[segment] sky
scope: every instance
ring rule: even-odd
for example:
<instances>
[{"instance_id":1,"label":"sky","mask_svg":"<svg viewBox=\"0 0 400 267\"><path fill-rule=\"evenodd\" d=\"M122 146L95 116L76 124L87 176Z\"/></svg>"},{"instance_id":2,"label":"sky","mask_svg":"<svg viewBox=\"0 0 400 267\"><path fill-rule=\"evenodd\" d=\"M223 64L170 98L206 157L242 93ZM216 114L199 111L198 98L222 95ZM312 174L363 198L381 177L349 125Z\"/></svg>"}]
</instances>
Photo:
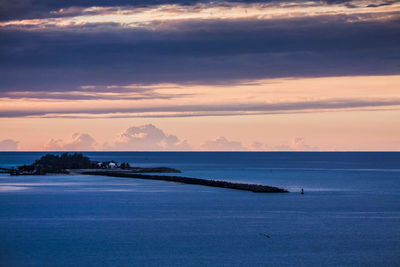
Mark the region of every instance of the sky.
<instances>
[{"instance_id":1,"label":"sky","mask_svg":"<svg viewBox=\"0 0 400 267\"><path fill-rule=\"evenodd\" d=\"M1 0L0 5L0 151L104 151L378 151L400 151L400 2L387 0L266 1L146 0L95 0Z\"/></svg>"}]
</instances>

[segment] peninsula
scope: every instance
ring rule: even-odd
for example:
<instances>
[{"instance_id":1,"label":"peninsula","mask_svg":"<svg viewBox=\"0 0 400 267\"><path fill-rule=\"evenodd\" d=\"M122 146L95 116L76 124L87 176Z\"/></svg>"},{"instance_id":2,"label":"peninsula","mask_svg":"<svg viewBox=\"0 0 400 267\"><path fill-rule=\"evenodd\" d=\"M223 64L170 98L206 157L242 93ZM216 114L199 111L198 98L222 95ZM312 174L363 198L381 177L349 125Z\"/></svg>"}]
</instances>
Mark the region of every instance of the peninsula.
<instances>
[{"instance_id":1,"label":"peninsula","mask_svg":"<svg viewBox=\"0 0 400 267\"><path fill-rule=\"evenodd\" d=\"M181 171L172 168L164 167L155 167L149 168L135 167L131 167L129 163L118 163L114 161L98 162L92 161L87 157L80 153L69 154L65 153L59 155L47 154L29 165L25 165L19 166L15 169L6 169L12 175L44 175L48 173L63 174L68 174L73 173L78 174L106 176L124 178L130 178L152 180L156 180L206 186L232 189L250 191L258 193L287 193L288 191L284 189L276 187L256 184L239 183L217 180L208 179L166 175L156 175L152 173L180 173ZM149 174L141 174L143 173L151 173Z\"/></svg>"}]
</instances>

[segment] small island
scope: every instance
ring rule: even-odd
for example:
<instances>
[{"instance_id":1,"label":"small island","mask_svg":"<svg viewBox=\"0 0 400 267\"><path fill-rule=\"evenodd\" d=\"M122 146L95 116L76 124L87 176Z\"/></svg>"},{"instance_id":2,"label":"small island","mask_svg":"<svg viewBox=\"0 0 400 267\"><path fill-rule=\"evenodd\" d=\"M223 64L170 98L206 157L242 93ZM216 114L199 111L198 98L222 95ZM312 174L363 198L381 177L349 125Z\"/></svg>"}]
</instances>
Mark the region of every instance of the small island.
<instances>
[{"instance_id":1,"label":"small island","mask_svg":"<svg viewBox=\"0 0 400 267\"><path fill-rule=\"evenodd\" d=\"M12 175L45 175L49 173L54 174L74 174L95 175L116 177L123 178L130 178L152 180L158 180L188 184L199 185L232 189L250 191L258 193L287 193L288 191L281 188L270 186L255 184L238 183L218 180L166 175L142 174L143 173L181 173L181 171L172 168L164 167L155 167L149 168L135 167L131 167L130 164L125 162L120 164L112 160L104 162L91 161L89 158L80 153L64 153L60 155L47 154L29 165L25 165L19 166L15 169L4 169Z\"/></svg>"},{"instance_id":2,"label":"small island","mask_svg":"<svg viewBox=\"0 0 400 267\"><path fill-rule=\"evenodd\" d=\"M120 164L112 160L103 162L91 161L89 157L87 157L80 153L75 153L71 154L67 153L60 154L62 155L47 154L29 165L23 165L19 166L15 169L4 169L12 175L35 175L58 174L63 174L78 173L82 171L110 170L115 171L128 171L132 173L180 173L180 171L172 168L164 167L145 168L137 167L131 167L130 164L125 162Z\"/></svg>"}]
</instances>

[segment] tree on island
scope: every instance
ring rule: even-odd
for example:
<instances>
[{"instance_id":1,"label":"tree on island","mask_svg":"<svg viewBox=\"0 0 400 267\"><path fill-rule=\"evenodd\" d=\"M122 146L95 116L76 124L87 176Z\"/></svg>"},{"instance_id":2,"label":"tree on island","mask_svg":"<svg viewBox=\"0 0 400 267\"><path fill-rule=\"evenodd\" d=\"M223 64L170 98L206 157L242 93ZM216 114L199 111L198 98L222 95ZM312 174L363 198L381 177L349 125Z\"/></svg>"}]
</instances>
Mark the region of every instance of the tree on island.
<instances>
[{"instance_id":1,"label":"tree on island","mask_svg":"<svg viewBox=\"0 0 400 267\"><path fill-rule=\"evenodd\" d=\"M89 158L80 153L68 154L70 153L64 153L60 155L47 154L34 162L33 164L20 166L18 167L18 171L23 172L32 172L40 174L43 173L67 173L66 169L85 169L96 168L96 163L91 161Z\"/></svg>"},{"instance_id":2,"label":"tree on island","mask_svg":"<svg viewBox=\"0 0 400 267\"><path fill-rule=\"evenodd\" d=\"M94 163L87 157L80 153L68 154L70 153L64 153L59 156L58 155L48 154L42 157L34 162L33 165L38 166L44 166L53 167L59 169L85 169L94 167L95 163Z\"/></svg>"}]
</instances>

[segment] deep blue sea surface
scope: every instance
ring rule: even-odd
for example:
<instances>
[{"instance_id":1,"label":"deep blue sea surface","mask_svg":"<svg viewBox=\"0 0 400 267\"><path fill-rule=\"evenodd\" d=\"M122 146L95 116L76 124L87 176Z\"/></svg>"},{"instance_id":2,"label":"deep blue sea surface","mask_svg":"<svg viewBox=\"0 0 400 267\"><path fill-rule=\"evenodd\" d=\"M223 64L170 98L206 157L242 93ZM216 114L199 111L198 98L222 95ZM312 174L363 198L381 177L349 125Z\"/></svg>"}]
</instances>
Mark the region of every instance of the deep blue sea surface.
<instances>
[{"instance_id":1,"label":"deep blue sea surface","mask_svg":"<svg viewBox=\"0 0 400 267\"><path fill-rule=\"evenodd\" d=\"M319 153L285 152L84 152L93 160L100 161L113 160L129 163L134 166L163 166L181 169L184 176L257 183L284 187L292 192L288 194L259 194L250 192L158 181L79 175L74 176L58 175L12 177L5 174L0 174L0 266L178 266L400 266L400 153L368 152L323 152ZM0 152L0 167L7 167L30 163L44 154L40 152ZM305 191L305 195L298 194L302 187Z\"/></svg>"}]
</instances>

